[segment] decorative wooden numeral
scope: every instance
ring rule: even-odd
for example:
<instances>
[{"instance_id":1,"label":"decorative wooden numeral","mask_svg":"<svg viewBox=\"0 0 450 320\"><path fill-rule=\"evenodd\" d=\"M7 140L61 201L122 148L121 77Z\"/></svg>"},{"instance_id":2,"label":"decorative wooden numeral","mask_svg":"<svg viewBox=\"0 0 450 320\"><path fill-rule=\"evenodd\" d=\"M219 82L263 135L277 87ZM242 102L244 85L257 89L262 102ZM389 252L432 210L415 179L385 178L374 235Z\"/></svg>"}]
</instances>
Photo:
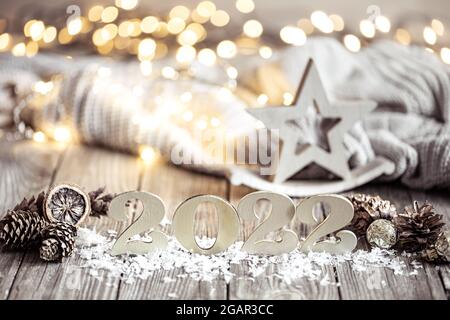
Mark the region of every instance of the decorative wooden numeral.
<instances>
[{"instance_id":1,"label":"decorative wooden numeral","mask_svg":"<svg viewBox=\"0 0 450 320\"><path fill-rule=\"evenodd\" d=\"M313 251L326 252L336 254L340 254L353 251L357 244L357 238L353 232L346 230L338 231L350 223L354 214L354 209L352 204L349 200L342 196L336 195L321 195L308 198L302 201L297 207L296 212L299 216L300 221L309 225L318 223L313 211L315 205L319 203L324 203L328 204L330 211L328 215L308 236L301 244L300 250L304 252ZM336 242L328 240L318 241L323 237L338 230L336 237L340 240Z\"/></svg>"},{"instance_id":2,"label":"decorative wooden numeral","mask_svg":"<svg viewBox=\"0 0 450 320\"><path fill-rule=\"evenodd\" d=\"M163 233L152 229L156 228L165 215L165 209L163 201L157 196L151 193L138 191L131 191L120 194L111 201L108 215L117 220L123 221L127 221L127 214L125 208L128 202L135 199L140 200L143 206L142 213L118 238L112 248L111 255L117 255L126 253L141 254L145 254L156 249L164 250L168 243L167 236ZM153 241L147 242L140 240L129 240L133 236L148 230L152 230L149 235Z\"/></svg>"},{"instance_id":3,"label":"decorative wooden numeral","mask_svg":"<svg viewBox=\"0 0 450 320\"><path fill-rule=\"evenodd\" d=\"M178 241L188 250L195 253L208 254L216 254L226 249L237 240L239 232L240 223L238 215L236 211L232 205L219 197L211 195L199 195L188 199L179 205L174 214L173 223L174 233ZM197 208L201 203L210 202L216 206L219 221L217 238L213 246L206 249L199 246L195 239L194 230L195 214Z\"/></svg>"},{"instance_id":4,"label":"decorative wooden numeral","mask_svg":"<svg viewBox=\"0 0 450 320\"><path fill-rule=\"evenodd\" d=\"M295 232L291 230L280 230L282 228L290 223L294 216L296 208L292 199L285 195L277 193L265 191L258 191L247 195L240 200L237 209L240 217L245 220L254 221L259 220L254 209L256 202L263 199L270 201L271 205L271 210L267 217L257 226L242 247L242 250L252 254L263 254L276 255L290 252L296 248L298 244L298 238ZM264 239L267 234L280 229L279 235L282 238L278 241Z\"/></svg>"}]
</instances>

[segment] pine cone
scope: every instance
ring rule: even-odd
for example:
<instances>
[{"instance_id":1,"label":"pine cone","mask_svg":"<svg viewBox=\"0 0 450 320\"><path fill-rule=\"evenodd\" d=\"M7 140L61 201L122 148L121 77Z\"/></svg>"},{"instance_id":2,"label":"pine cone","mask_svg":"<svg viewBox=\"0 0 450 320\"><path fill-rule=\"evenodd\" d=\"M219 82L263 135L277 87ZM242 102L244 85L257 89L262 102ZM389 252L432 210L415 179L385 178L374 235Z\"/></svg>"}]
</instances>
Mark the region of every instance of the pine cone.
<instances>
[{"instance_id":1,"label":"pine cone","mask_svg":"<svg viewBox=\"0 0 450 320\"><path fill-rule=\"evenodd\" d=\"M42 238L43 240L40 249L40 255L41 259L48 261L61 261L65 257L70 256L73 252L77 231L76 227L68 223L62 222L55 222L48 225L42 232Z\"/></svg>"},{"instance_id":2,"label":"pine cone","mask_svg":"<svg viewBox=\"0 0 450 320\"><path fill-rule=\"evenodd\" d=\"M0 244L3 244L4 249L25 249L38 244L41 237L41 232L47 224L46 220L37 212L18 210L19 211L11 210L0 222Z\"/></svg>"},{"instance_id":3,"label":"pine cone","mask_svg":"<svg viewBox=\"0 0 450 320\"><path fill-rule=\"evenodd\" d=\"M349 226L349 230L353 231L358 237L365 236L368 227L374 220L383 219L392 220L392 218L395 214L396 210L395 206L390 203L390 201L382 199L380 196L374 196L363 194L354 194L346 197L352 202L354 209L354 216Z\"/></svg>"},{"instance_id":4,"label":"pine cone","mask_svg":"<svg viewBox=\"0 0 450 320\"><path fill-rule=\"evenodd\" d=\"M45 198L45 193L43 190L36 198L33 196L29 199L24 198L21 203L20 203L13 208L12 211L25 211L36 212L42 217L44 217L43 206Z\"/></svg>"},{"instance_id":5,"label":"pine cone","mask_svg":"<svg viewBox=\"0 0 450 320\"><path fill-rule=\"evenodd\" d=\"M442 220L442 215L436 213L432 205L427 203L426 203L419 207L418 203L414 202L414 207L406 207L404 211L396 216L393 221L398 230L398 241L397 245L399 250L403 250L409 252L421 251L434 245L442 229L445 224Z\"/></svg>"},{"instance_id":6,"label":"pine cone","mask_svg":"<svg viewBox=\"0 0 450 320\"><path fill-rule=\"evenodd\" d=\"M89 193L90 202L91 206L91 211L90 216L99 217L103 215L107 215L109 209L109 205L112 200L115 196L115 194L103 194L105 190L105 186Z\"/></svg>"}]
</instances>

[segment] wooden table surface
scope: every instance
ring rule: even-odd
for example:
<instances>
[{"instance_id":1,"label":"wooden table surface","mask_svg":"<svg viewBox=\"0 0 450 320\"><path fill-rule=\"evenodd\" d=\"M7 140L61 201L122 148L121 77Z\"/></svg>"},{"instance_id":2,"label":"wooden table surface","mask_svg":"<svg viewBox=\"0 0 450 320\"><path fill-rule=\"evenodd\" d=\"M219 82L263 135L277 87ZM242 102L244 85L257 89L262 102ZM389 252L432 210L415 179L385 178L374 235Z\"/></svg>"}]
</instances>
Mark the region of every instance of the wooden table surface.
<instances>
[{"instance_id":1,"label":"wooden table surface","mask_svg":"<svg viewBox=\"0 0 450 320\"><path fill-rule=\"evenodd\" d=\"M233 265L232 270L236 275L228 285L222 278L211 283L193 280L189 277L175 277L183 270L159 271L146 280L139 280L132 284L116 279L112 281L101 281L89 275L87 270L79 267L84 263L76 254L60 263L44 263L35 252L1 252L0 257L0 299L233 299L284 298L309 299L448 299L450 291L450 269L448 265L438 269L428 263L413 276L396 276L392 270L376 268L372 272L353 272L349 264L344 264L337 267L324 266L323 274L328 274L332 284L324 286L318 282L301 278L289 284L271 275L270 270L251 281L246 276L247 265ZM61 146L48 144L40 145L30 142L0 143L0 216L24 197L46 190L52 185L64 182L73 182L89 191L105 185L110 193L132 190L145 190L159 195L165 202L169 219L180 202L193 195L204 193L218 195L236 204L242 196L252 191L248 188L231 186L225 179L193 173L158 162L146 167L135 157L102 149L77 145ZM450 221L450 197L445 192L424 192L409 190L398 185L366 185L357 191L379 194L400 207L411 204L412 199L423 201L428 200ZM107 218L100 219L90 218L87 222L88 227L95 227L100 232L110 229L121 230L127 225ZM371 288L367 285L369 276L374 273L384 285ZM202 223L203 231L206 235L214 234L214 224ZM79 285L70 285L73 270L77 270L80 281ZM306 234L308 228L298 224L294 228L301 234ZM246 227L242 232L241 239L245 239L250 229ZM173 282L164 282L165 277L177 279Z\"/></svg>"}]
</instances>

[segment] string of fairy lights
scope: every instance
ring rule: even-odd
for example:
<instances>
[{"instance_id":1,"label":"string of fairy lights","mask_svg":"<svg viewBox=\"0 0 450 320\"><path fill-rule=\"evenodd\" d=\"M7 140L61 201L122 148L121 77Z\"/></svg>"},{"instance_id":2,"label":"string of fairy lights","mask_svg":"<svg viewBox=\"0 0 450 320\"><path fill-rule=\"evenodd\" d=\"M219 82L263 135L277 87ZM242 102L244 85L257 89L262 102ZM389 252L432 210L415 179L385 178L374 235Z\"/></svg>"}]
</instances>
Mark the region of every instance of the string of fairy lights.
<instances>
[{"instance_id":1,"label":"string of fairy lights","mask_svg":"<svg viewBox=\"0 0 450 320\"><path fill-rule=\"evenodd\" d=\"M134 16L139 14L139 0L111 0L111 6L95 5L78 14L73 14L61 25L54 25L48 21L33 19L26 21L20 34L7 32L8 21L0 18L0 52L9 52L15 56L34 57L38 52L63 47L80 46L106 56L135 57L139 60L142 75L146 77L154 77L153 61L173 56L176 65L168 65L157 70L163 78L175 80L179 69L188 69L192 63L197 62L208 67L221 65L229 80L226 88L233 90L240 71L232 64L234 58L239 55L255 55L263 59L271 59L275 48L282 45L303 46L312 35L326 35L338 38L349 51L357 52L376 38L390 38L404 45L419 44L429 51L439 55L444 63L450 64L450 48L442 45L445 28L444 23L437 19L432 19L424 23L420 39L404 25L394 26L388 17L380 14L374 17L362 19L359 24L359 32L350 32L343 18L337 14L329 14L318 10L311 13L309 17L302 17L297 22L281 27L277 38L265 31L264 25L254 17L256 5L253 0L235 0L233 12L220 8L213 1L201 1L190 8L183 5L176 5L163 15ZM216 41L207 35L217 29L226 28L231 25L235 15L239 15L241 30L238 36L228 39L221 38ZM62 127L54 130L54 140L61 142L71 141L70 131ZM40 81L33 86L36 93L45 94L53 89L53 83ZM44 142L48 139L43 132L33 132L33 139L37 142ZM286 92L283 96L283 103L288 106L293 100L292 93ZM262 92L256 100L259 105L268 103L268 96ZM143 159L148 157L144 155L153 154L145 148ZM186 115L181 116L190 121L193 117ZM100 69L99 72L107 73L107 69Z\"/></svg>"}]
</instances>

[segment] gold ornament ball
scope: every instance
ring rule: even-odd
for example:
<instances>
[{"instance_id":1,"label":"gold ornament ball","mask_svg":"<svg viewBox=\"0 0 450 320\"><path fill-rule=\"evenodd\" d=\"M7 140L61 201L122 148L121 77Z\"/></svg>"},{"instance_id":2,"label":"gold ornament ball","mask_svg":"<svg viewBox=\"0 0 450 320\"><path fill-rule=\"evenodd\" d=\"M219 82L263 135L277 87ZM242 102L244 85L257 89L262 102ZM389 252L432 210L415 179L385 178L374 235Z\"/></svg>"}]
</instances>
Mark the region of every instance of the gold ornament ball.
<instances>
[{"instance_id":1,"label":"gold ornament ball","mask_svg":"<svg viewBox=\"0 0 450 320\"><path fill-rule=\"evenodd\" d=\"M368 228L366 232L366 238L369 243L372 247L377 247L383 249L390 249L396 244L397 240L397 230L395 226L391 221L384 219L378 219L371 223Z\"/></svg>"}]
</instances>

